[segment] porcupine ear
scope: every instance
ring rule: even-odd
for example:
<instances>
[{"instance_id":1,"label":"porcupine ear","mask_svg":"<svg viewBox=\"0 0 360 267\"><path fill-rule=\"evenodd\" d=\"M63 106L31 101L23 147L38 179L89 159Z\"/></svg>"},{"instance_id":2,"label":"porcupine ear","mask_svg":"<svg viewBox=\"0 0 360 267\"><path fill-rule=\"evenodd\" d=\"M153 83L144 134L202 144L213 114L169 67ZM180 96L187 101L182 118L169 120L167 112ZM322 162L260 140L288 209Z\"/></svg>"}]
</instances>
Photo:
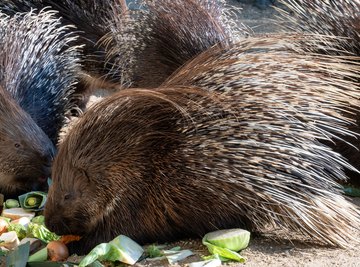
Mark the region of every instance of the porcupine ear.
<instances>
[{"instance_id":1,"label":"porcupine ear","mask_svg":"<svg viewBox=\"0 0 360 267\"><path fill-rule=\"evenodd\" d=\"M141 9L132 9L133 4L129 4L129 10L126 16L119 16L113 11L114 16L111 21L111 32L103 41L108 44L107 54L109 58L117 58L111 75L120 77L124 87L158 87L166 78L187 61L221 41L224 46L247 34L245 27L239 27L235 20L231 19L229 14L232 10L225 6L225 1L202 0L198 1L186 0L144 0L139 2Z\"/></svg>"},{"instance_id":2,"label":"porcupine ear","mask_svg":"<svg viewBox=\"0 0 360 267\"><path fill-rule=\"evenodd\" d=\"M307 42L308 49L319 51L328 54L335 54L360 55L360 0L332 0L328 1L318 0L279 0L279 2L285 5L286 9L279 9L283 26L285 30L289 31L327 36L322 48L317 45L313 46L310 37Z\"/></svg>"}]
</instances>

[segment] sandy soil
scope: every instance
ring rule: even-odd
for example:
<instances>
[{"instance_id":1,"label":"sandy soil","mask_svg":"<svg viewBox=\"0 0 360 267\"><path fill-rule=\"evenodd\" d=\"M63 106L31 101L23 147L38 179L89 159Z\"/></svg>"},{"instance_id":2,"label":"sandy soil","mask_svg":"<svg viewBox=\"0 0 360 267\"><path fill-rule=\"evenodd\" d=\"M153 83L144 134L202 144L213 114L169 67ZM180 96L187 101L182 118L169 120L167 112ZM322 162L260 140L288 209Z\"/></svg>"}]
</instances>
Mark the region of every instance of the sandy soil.
<instances>
[{"instance_id":1,"label":"sandy soil","mask_svg":"<svg viewBox=\"0 0 360 267\"><path fill-rule=\"evenodd\" d=\"M274 267L287 266L317 266L360 266L360 246L354 243L352 249L338 249L323 247L316 244L307 244L303 242L291 242L287 240L275 240L268 237L255 237L251 239L250 246L245 250L240 253L247 258L246 264L231 263L225 264L232 267L239 266L270 266ZM242 10L239 16L239 22L243 23L251 28L254 32L263 33L278 31L279 27L276 24L276 16L277 12L272 8L261 10L252 5L253 0L241 0L243 1L230 0L229 3L240 7ZM187 240L168 245L169 247L176 246L180 246L184 249L191 249L196 255L190 257L179 265L173 266L186 266L186 263L201 260L200 255L208 255L206 248L201 245L201 240ZM167 261L162 261L150 262L145 260L135 265L148 267L157 266L167 266ZM354 236L360 240L360 231L354 231ZM360 198L351 200L360 207Z\"/></svg>"}]
</instances>

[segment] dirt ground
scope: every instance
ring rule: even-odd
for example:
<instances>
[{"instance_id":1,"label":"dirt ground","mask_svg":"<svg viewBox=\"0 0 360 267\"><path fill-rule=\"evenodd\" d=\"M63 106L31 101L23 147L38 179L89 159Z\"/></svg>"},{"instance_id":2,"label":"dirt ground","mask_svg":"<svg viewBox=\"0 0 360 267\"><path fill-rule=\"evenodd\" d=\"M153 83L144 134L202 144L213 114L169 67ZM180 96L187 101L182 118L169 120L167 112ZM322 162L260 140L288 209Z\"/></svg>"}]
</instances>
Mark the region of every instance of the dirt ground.
<instances>
[{"instance_id":1,"label":"dirt ground","mask_svg":"<svg viewBox=\"0 0 360 267\"><path fill-rule=\"evenodd\" d=\"M240 253L247 258L246 264L228 263L223 266L246 266L250 267L267 266L277 267L284 266L306 266L310 267L329 266L360 266L360 245L355 243L351 249L337 249L324 247L314 244L307 244L303 242L291 242L287 240L274 240L268 237L256 237L251 239L249 247ZM248 26L255 32L264 33L278 31L279 29L275 22L277 12L272 8L261 10L251 4L256 0L241 0L243 1L230 0L228 2L241 8L241 13L239 16L239 22L243 23ZM169 247L176 246L180 246L184 249L191 249L195 254L182 262L178 265L172 266L186 266L187 263L201 260L200 255L208 255L206 248L201 244L201 240L186 240L169 245ZM168 265L166 261L159 261L153 262L145 260L135 265L139 267L166 266ZM350 200L360 207L360 198ZM360 241L360 230L354 232L354 236Z\"/></svg>"},{"instance_id":2,"label":"dirt ground","mask_svg":"<svg viewBox=\"0 0 360 267\"><path fill-rule=\"evenodd\" d=\"M260 267L264 266L279 267L288 266L295 267L299 266L314 267L319 267L342 266L351 267L360 266L360 247L358 243L349 243L352 248L346 249L338 249L326 247L316 244L298 241L280 240L275 240L269 237L251 237L250 243L249 247L240 253L248 260L243 264L231 262L222 266L237 267ZM206 247L201 244L201 239L197 240L186 240L167 245L169 248L179 246L183 249L190 249L195 255L191 256L178 264L170 266L176 267L185 267L188 263L200 261L202 256L209 255ZM137 267L169 266L166 260L156 261L143 260L135 265ZM354 198L350 200L360 207L360 198ZM360 240L360 230L354 232L354 237Z\"/></svg>"}]
</instances>

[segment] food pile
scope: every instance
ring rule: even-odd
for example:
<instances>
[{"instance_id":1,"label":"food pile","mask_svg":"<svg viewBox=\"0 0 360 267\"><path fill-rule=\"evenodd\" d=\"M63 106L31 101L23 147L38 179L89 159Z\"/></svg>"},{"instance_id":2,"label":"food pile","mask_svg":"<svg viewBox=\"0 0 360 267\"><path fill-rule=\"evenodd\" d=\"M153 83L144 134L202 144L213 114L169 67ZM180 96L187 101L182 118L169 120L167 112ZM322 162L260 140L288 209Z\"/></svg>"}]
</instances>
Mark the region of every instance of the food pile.
<instances>
[{"instance_id":1,"label":"food pile","mask_svg":"<svg viewBox=\"0 0 360 267\"><path fill-rule=\"evenodd\" d=\"M167 260L171 265L195 254L190 250L177 247L169 249L165 249L166 245L149 245L144 248L128 237L121 235L117 237L108 243L102 243L95 247L88 255L80 257L76 255L69 256L69 251L66 245L71 242L80 240L82 237L69 235L60 237L48 230L44 224L44 217L42 214L42 210L45 204L47 193L36 191L19 196L19 200L13 199L7 199L5 202L0 194L0 203L3 208L0 219L0 263L7 266L28 266L32 267L51 266L72 266L104 266L103 264L107 262L120 262L132 265L141 260L155 261L158 260ZM204 236L203 243L208 249L211 254L210 256L203 256L204 261L190 263L189 267L214 266L220 266L222 262L231 260L241 262L246 260L237 252L246 248L250 239L250 232L240 229L231 229L229 230L222 230L210 233Z\"/></svg>"}]
</instances>

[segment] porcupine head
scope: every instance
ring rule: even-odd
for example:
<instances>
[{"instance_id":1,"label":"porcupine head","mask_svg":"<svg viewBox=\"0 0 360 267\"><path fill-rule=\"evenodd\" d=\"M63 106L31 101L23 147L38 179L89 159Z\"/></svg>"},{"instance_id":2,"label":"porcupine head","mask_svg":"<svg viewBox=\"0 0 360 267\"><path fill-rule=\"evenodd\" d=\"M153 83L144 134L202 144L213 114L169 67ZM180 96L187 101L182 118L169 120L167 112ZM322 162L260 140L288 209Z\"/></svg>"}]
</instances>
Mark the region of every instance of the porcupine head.
<instances>
[{"instance_id":1,"label":"porcupine head","mask_svg":"<svg viewBox=\"0 0 360 267\"><path fill-rule=\"evenodd\" d=\"M0 192L7 197L14 197L22 193L34 190L47 190L47 179L50 175L50 167L52 159L55 153L55 149L52 143L48 137L38 126L31 117L16 104L11 98L10 94L6 91L0 88L0 179Z\"/></svg>"}]
</instances>

